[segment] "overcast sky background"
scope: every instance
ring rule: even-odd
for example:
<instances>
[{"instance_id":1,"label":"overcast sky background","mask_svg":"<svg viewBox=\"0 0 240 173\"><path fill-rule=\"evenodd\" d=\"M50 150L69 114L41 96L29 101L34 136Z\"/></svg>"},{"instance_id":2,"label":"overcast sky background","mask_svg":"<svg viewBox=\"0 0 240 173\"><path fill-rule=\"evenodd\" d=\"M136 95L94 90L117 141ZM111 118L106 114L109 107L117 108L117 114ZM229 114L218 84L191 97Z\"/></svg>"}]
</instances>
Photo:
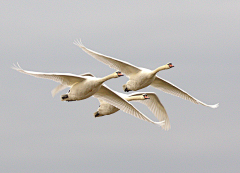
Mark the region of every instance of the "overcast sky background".
<instances>
[{"instance_id":1,"label":"overcast sky background","mask_svg":"<svg viewBox=\"0 0 240 173\"><path fill-rule=\"evenodd\" d=\"M120 1L94 1L90 0L82 1L1 1L0 36L1 73L0 82L1 101L0 118L0 172L133 172L240 172L240 121L239 110L240 84L239 80L240 68L240 2L232 0L184 1ZM98 100L92 97L88 99L76 102L60 102L60 95L66 93L67 89L52 98L51 91L58 83L25 75L11 69L13 63L19 62L23 69L44 72L66 72L76 74L90 72L100 78L116 71L92 58L71 42L80 37L84 45L93 50L131 63L137 66L154 69L171 61L175 67L169 70L161 71L158 75L183 89L198 99L208 104L220 103L219 108L213 109L192 103L164 93L152 87L145 88L139 91L151 91L156 93L165 107L170 118L171 130L165 131L155 125L138 119L120 111L112 115L94 119L93 114L99 106ZM122 77L105 82L109 87L123 93L122 86L129 78ZM144 105L133 103L137 108L152 119L156 120L149 110Z\"/></svg>"}]
</instances>

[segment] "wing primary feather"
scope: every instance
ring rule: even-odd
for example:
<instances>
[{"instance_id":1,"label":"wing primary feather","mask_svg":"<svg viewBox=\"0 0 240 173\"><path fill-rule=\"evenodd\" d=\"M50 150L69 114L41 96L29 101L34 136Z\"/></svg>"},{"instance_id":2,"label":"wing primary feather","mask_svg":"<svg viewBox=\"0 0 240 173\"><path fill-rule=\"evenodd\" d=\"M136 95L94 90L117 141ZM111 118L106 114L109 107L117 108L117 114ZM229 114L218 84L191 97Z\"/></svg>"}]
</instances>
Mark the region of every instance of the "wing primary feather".
<instances>
[{"instance_id":1,"label":"wing primary feather","mask_svg":"<svg viewBox=\"0 0 240 173\"><path fill-rule=\"evenodd\" d=\"M129 76L132 74L138 73L141 69L127 62L111 57L94 51L87 48L82 44L81 39L79 40L77 39L72 43L79 47L85 52L94 58L103 63L107 65L111 68L113 68L117 70L119 70L126 75Z\"/></svg>"},{"instance_id":2,"label":"wing primary feather","mask_svg":"<svg viewBox=\"0 0 240 173\"><path fill-rule=\"evenodd\" d=\"M13 69L22 73L30 75L35 77L47 79L52 80L56 82L62 83L64 85L71 86L76 83L79 82L86 80L86 77L78 75L76 75L68 73L48 73L38 72L23 70L17 62L17 65L13 64L12 69Z\"/></svg>"},{"instance_id":3,"label":"wing primary feather","mask_svg":"<svg viewBox=\"0 0 240 173\"><path fill-rule=\"evenodd\" d=\"M216 108L220 105L219 104L211 105L206 104L199 100L195 98L189 94L185 91L179 88L173 84L157 76L156 77L152 84L150 85L158 89L162 90L162 91L175 96L179 97L183 99L188 100L196 104L201 104L208 107L212 108Z\"/></svg>"}]
</instances>

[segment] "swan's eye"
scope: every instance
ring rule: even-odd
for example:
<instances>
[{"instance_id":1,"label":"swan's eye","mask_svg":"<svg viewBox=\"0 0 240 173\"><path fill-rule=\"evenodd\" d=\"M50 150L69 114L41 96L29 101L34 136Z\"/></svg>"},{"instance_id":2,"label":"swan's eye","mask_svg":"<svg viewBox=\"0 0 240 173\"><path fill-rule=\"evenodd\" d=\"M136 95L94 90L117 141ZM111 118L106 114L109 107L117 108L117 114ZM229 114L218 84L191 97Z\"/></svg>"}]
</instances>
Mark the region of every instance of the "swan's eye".
<instances>
[{"instance_id":1,"label":"swan's eye","mask_svg":"<svg viewBox=\"0 0 240 173\"><path fill-rule=\"evenodd\" d=\"M70 91L69 89L68 94Z\"/></svg>"},{"instance_id":2,"label":"swan's eye","mask_svg":"<svg viewBox=\"0 0 240 173\"><path fill-rule=\"evenodd\" d=\"M146 95L148 94L145 94L143 95L145 99L151 99Z\"/></svg>"},{"instance_id":3,"label":"swan's eye","mask_svg":"<svg viewBox=\"0 0 240 173\"><path fill-rule=\"evenodd\" d=\"M123 76L123 74L119 71L116 72L118 76Z\"/></svg>"},{"instance_id":4,"label":"swan's eye","mask_svg":"<svg viewBox=\"0 0 240 173\"><path fill-rule=\"evenodd\" d=\"M175 67L171 64L173 63L169 63L167 64L170 68Z\"/></svg>"}]
</instances>

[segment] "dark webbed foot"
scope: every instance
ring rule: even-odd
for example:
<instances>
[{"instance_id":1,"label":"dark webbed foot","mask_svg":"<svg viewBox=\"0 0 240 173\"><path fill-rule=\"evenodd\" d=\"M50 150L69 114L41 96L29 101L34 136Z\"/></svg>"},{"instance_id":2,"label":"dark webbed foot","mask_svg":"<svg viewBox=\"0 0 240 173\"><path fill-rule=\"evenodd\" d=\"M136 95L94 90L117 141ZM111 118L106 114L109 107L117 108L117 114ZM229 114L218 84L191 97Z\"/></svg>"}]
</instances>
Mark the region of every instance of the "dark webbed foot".
<instances>
[{"instance_id":1,"label":"dark webbed foot","mask_svg":"<svg viewBox=\"0 0 240 173\"><path fill-rule=\"evenodd\" d=\"M132 90L128 90L127 87L126 87L124 91L127 92L131 91Z\"/></svg>"},{"instance_id":2,"label":"dark webbed foot","mask_svg":"<svg viewBox=\"0 0 240 173\"><path fill-rule=\"evenodd\" d=\"M67 97L68 99L68 95L66 94L64 95L62 95L62 100L66 99Z\"/></svg>"},{"instance_id":3,"label":"dark webbed foot","mask_svg":"<svg viewBox=\"0 0 240 173\"><path fill-rule=\"evenodd\" d=\"M127 87L127 84L125 84L122 86L124 91L127 92L131 91L133 90L129 90Z\"/></svg>"},{"instance_id":4,"label":"dark webbed foot","mask_svg":"<svg viewBox=\"0 0 240 173\"><path fill-rule=\"evenodd\" d=\"M99 115L98 111L94 113L94 115L95 119L96 117L100 117L100 113Z\"/></svg>"}]
</instances>

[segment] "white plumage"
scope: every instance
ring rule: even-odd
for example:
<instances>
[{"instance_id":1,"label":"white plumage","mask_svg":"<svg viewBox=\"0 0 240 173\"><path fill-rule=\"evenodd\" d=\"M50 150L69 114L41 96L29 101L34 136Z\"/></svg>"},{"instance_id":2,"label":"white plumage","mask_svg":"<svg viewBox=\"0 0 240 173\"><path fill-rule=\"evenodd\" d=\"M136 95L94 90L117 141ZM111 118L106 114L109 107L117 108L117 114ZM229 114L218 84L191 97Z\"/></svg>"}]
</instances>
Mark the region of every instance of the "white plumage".
<instances>
[{"instance_id":1,"label":"white plumage","mask_svg":"<svg viewBox=\"0 0 240 173\"><path fill-rule=\"evenodd\" d=\"M96 93L100 88L103 83L104 82L110 79L115 78L122 76L121 72L118 71L102 78L98 78L87 75L76 75L68 73L47 73L28 71L24 70L17 64L18 66L14 65L12 68L22 73L30 75L35 77L53 80L53 81L61 83L61 86L59 86L52 91L53 96L58 92L67 87L70 87L70 91L66 94L61 96L63 102L64 101L73 101L86 99Z\"/></svg>"},{"instance_id":2,"label":"white plumage","mask_svg":"<svg viewBox=\"0 0 240 173\"><path fill-rule=\"evenodd\" d=\"M112 92L114 92L123 98L128 101L134 101L139 102L147 106L157 119L161 122L161 121L165 121L165 124L161 127L165 130L169 130L171 126L170 127L170 122L166 111L164 107L157 96L154 92L136 92L132 94L126 95L128 94L119 93L115 91ZM93 113L96 115L100 116L109 115L114 113L118 111L120 109L118 109L112 105L107 102L103 101L104 100L99 99L100 105L97 112ZM149 98L150 99L146 99L145 96L148 96Z\"/></svg>"},{"instance_id":3,"label":"white plumage","mask_svg":"<svg viewBox=\"0 0 240 173\"><path fill-rule=\"evenodd\" d=\"M118 94L112 90L104 84L103 84L99 90L99 91L94 94L93 97L95 97L100 100L102 100L110 104L126 113L130 114L140 119L147 121L151 123L156 124L161 126L165 124L165 120L161 120L160 122L155 122L150 119L143 114L135 108L132 104L127 101L122 97Z\"/></svg>"}]
</instances>

